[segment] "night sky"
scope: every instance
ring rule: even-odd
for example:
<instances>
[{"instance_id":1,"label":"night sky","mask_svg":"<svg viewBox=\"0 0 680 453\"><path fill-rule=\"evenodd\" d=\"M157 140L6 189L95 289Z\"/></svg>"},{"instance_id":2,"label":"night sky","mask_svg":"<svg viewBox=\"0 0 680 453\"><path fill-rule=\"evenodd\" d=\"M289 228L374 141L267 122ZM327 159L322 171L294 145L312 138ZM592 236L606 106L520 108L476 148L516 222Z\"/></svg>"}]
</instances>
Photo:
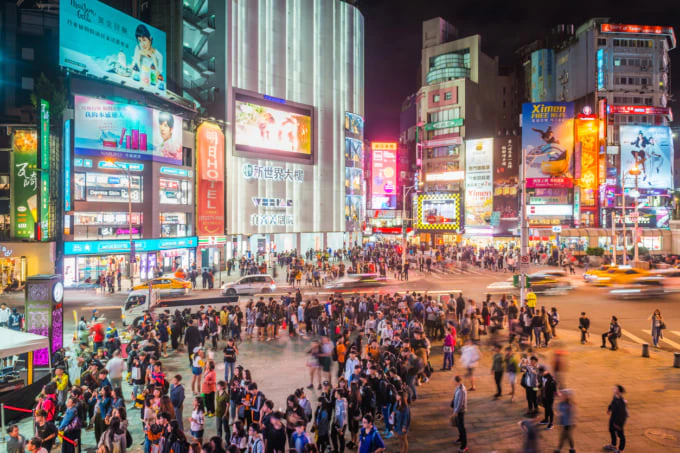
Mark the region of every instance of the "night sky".
<instances>
[{"instance_id":1,"label":"night sky","mask_svg":"<svg viewBox=\"0 0 680 453\"><path fill-rule=\"evenodd\" d=\"M366 47L365 52L365 111L367 140L398 140L400 106L406 96L416 91L420 57L422 21L439 16L453 24L459 30L459 37L480 33L484 52L491 56L499 56L501 65L511 65L514 50L541 37L556 24L574 24L576 28L592 17L609 17L612 23L673 26L677 37L680 41L680 0L657 0L632 2L619 0L529 1L503 0L360 0L358 5L365 18ZM680 45L670 53L672 78L671 87L676 96L680 96ZM675 102L673 106L676 111L680 103ZM676 119L680 113L675 111Z\"/></svg>"}]
</instances>

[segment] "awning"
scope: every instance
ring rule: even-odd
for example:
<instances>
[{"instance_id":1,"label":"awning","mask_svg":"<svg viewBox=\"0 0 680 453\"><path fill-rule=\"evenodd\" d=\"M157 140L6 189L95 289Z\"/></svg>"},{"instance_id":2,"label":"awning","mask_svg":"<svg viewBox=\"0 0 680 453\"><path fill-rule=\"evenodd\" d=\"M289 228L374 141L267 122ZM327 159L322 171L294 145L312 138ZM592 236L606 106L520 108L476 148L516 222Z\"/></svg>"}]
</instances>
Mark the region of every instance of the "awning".
<instances>
[{"instance_id":1,"label":"awning","mask_svg":"<svg viewBox=\"0 0 680 453\"><path fill-rule=\"evenodd\" d=\"M45 348L49 348L49 339L46 337L24 332L16 331L6 328L0 328L0 358L4 358Z\"/></svg>"}]
</instances>

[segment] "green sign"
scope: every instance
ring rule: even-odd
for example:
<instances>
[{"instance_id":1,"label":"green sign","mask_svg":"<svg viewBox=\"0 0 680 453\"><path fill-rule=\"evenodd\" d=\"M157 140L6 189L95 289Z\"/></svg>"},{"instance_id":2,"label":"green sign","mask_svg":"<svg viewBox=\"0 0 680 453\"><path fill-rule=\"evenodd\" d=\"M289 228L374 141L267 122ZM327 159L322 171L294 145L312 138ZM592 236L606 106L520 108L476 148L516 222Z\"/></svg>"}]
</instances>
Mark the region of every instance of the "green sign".
<instances>
[{"instance_id":1,"label":"green sign","mask_svg":"<svg viewBox=\"0 0 680 453\"><path fill-rule=\"evenodd\" d=\"M50 152L49 148L50 130L49 101L41 99L40 104L40 170L41 168L40 177L41 185L40 192L40 212L41 240L45 241L49 239L49 218L50 184L49 176L50 162Z\"/></svg>"},{"instance_id":2,"label":"green sign","mask_svg":"<svg viewBox=\"0 0 680 453\"><path fill-rule=\"evenodd\" d=\"M444 129L463 126L464 120L463 118L458 118L454 119L437 122L431 123L427 123L425 126L425 130L428 131Z\"/></svg>"},{"instance_id":3,"label":"green sign","mask_svg":"<svg viewBox=\"0 0 680 453\"><path fill-rule=\"evenodd\" d=\"M34 239L34 228L38 215L38 182L37 157L37 133L35 129L29 130L15 130L13 136L13 160L11 188L13 194L11 220L12 234L15 239Z\"/></svg>"}]
</instances>

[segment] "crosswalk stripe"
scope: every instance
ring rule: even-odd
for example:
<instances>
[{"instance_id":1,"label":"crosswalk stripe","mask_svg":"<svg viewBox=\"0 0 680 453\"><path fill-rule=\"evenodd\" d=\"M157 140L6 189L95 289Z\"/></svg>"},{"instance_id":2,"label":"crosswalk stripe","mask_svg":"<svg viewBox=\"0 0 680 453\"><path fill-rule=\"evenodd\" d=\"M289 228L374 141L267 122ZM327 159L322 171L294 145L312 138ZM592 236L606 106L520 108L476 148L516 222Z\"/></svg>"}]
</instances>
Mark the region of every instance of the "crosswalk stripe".
<instances>
[{"instance_id":1,"label":"crosswalk stripe","mask_svg":"<svg viewBox=\"0 0 680 453\"><path fill-rule=\"evenodd\" d=\"M677 343L673 341L669 340L665 338L660 338L660 340L668 344L668 345L680 350L680 344ZM651 330L643 329L643 333L644 332L649 335L651 335Z\"/></svg>"},{"instance_id":2,"label":"crosswalk stripe","mask_svg":"<svg viewBox=\"0 0 680 453\"><path fill-rule=\"evenodd\" d=\"M680 336L680 331L669 331L675 335Z\"/></svg>"},{"instance_id":3,"label":"crosswalk stripe","mask_svg":"<svg viewBox=\"0 0 680 453\"><path fill-rule=\"evenodd\" d=\"M624 329L621 329L621 333L635 342L639 344L644 344L650 342L641 339L630 332Z\"/></svg>"}]
</instances>

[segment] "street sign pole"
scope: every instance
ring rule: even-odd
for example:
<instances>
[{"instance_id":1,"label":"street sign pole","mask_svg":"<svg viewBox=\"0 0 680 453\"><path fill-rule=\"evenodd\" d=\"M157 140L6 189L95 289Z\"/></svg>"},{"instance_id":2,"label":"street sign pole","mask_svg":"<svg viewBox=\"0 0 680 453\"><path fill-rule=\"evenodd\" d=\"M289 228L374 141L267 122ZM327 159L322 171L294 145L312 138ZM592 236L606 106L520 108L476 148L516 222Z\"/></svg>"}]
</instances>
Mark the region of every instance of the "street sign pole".
<instances>
[{"instance_id":1,"label":"street sign pole","mask_svg":"<svg viewBox=\"0 0 680 453\"><path fill-rule=\"evenodd\" d=\"M520 176L520 250L520 261L519 265L520 275L520 306L525 306L526 290L526 280L527 270L530 265L525 261L529 259L529 245L528 224L526 204L526 151L523 147L521 155Z\"/></svg>"}]
</instances>

